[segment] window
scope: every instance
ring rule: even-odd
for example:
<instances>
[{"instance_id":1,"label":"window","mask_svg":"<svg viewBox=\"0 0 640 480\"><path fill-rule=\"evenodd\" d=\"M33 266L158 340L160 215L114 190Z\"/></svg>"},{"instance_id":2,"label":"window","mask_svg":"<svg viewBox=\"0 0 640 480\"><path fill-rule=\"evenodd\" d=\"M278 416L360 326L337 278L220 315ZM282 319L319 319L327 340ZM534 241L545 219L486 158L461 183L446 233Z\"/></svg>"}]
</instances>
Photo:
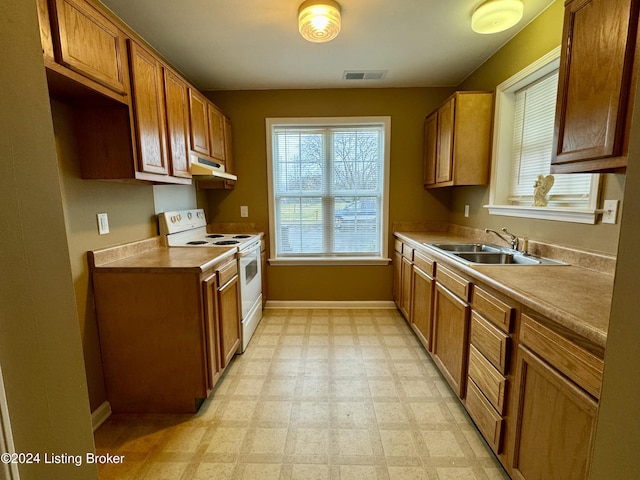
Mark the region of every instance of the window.
<instances>
[{"instance_id":1,"label":"window","mask_svg":"<svg viewBox=\"0 0 640 480\"><path fill-rule=\"evenodd\" d=\"M599 175L583 174L554 174L554 184L547 195L548 205L544 207L534 207L534 185L540 175L549 175L552 151L558 77L559 47L496 88L496 110L493 163L489 210L492 214L568 221L584 223L595 223L595 206L599 181Z\"/></svg>"},{"instance_id":2,"label":"window","mask_svg":"<svg viewBox=\"0 0 640 480\"><path fill-rule=\"evenodd\" d=\"M389 262L384 256L387 249L387 237L388 143L390 120L387 116L370 118L333 118L267 119L267 151L268 156L271 250L271 263L366 263Z\"/></svg>"}]
</instances>

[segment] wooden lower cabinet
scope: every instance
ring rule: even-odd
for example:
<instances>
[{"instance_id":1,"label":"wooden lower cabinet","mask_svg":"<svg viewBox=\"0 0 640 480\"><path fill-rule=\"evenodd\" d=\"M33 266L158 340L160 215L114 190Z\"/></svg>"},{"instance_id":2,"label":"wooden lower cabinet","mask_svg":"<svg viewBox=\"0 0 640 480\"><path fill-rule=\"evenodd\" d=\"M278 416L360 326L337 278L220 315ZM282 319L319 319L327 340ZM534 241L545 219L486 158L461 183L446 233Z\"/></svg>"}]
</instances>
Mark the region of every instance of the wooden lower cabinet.
<instances>
[{"instance_id":1,"label":"wooden lower cabinet","mask_svg":"<svg viewBox=\"0 0 640 480\"><path fill-rule=\"evenodd\" d=\"M401 290L400 309L406 320L410 322L411 299L412 261L403 256L401 263Z\"/></svg>"},{"instance_id":2,"label":"wooden lower cabinet","mask_svg":"<svg viewBox=\"0 0 640 480\"><path fill-rule=\"evenodd\" d=\"M240 344L240 312L236 258L205 271L164 270L160 272L149 269L95 269L92 275L107 398L114 413L194 413L210 393Z\"/></svg>"},{"instance_id":3,"label":"wooden lower cabinet","mask_svg":"<svg viewBox=\"0 0 640 480\"><path fill-rule=\"evenodd\" d=\"M587 478L598 410L597 401L573 382L562 375L549 364L525 347L520 346L518 350L517 363L518 380L517 395L517 407L518 411L513 450L513 478L525 480L583 480Z\"/></svg>"},{"instance_id":4,"label":"wooden lower cabinet","mask_svg":"<svg viewBox=\"0 0 640 480\"><path fill-rule=\"evenodd\" d=\"M412 272L412 289L411 320L411 326L421 342L427 350L431 350L432 328L432 302L434 287L434 279L421 269L414 265Z\"/></svg>"},{"instance_id":5,"label":"wooden lower cabinet","mask_svg":"<svg viewBox=\"0 0 640 480\"><path fill-rule=\"evenodd\" d=\"M217 292L218 298L219 325L220 333L220 347L221 365L223 369L228 365L238 349L241 339L240 340L241 317L239 287L239 278L236 269L236 272L232 279L220 285ZM233 262L235 267L235 259Z\"/></svg>"},{"instance_id":6,"label":"wooden lower cabinet","mask_svg":"<svg viewBox=\"0 0 640 480\"><path fill-rule=\"evenodd\" d=\"M393 252L393 299L397 307L400 308L401 296L401 287L402 278L401 274L402 264L401 243L400 246L400 252L396 251Z\"/></svg>"},{"instance_id":7,"label":"wooden lower cabinet","mask_svg":"<svg viewBox=\"0 0 640 480\"><path fill-rule=\"evenodd\" d=\"M469 320L470 306L436 281L434 297L433 332L432 354L435 362L443 375L458 396L463 399L465 390L468 342Z\"/></svg>"}]
</instances>

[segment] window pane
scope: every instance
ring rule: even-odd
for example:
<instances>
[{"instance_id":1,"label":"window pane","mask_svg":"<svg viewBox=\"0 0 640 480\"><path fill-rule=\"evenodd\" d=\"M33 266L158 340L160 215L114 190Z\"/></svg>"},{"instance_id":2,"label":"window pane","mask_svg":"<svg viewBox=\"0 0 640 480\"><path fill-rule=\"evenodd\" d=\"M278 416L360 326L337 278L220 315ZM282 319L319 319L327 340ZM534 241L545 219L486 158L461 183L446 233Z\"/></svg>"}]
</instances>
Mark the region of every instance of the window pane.
<instances>
[{"instance_id":1,"label":"window pane","mask_svg":"<svg viewBox=\"0 0 640 480\"><path fill-rule=\"evenodd\" d=\"M300 197L296 198L284 197L278 202L277 215L279 219L277 240L278 252L283 254L300 253L321 253L324 248L324 239L322 199L317 197Z\"/></svg>"},{"instance_id":2,"label":"window pane","mask_svg":"<svg viewBox=\"0 0 640 480\"><path fill-rule=\"evenodd\" d=\"M374 253L380 251L380 207L376 197L336 197L334 219L335 226L334 241L334 251L338 253L365 252Z\"/></svg>"},{"instance_id":3,"label":"window pane","mask_svg":"<svg viewBox=\"0 0 640 480\"><path fill-rule=\"evenodd\" d=\"M515 203L530 203L538 175L549 175L553 142L554 125L558 77L558 70L516 92L516 96L512 158L513 157L510 200ZM572 175L554 175L555 181L549 194L550 204L571 204L578 206L587 204L590 191L591 174Z\"/></svg>"}]
</instances>

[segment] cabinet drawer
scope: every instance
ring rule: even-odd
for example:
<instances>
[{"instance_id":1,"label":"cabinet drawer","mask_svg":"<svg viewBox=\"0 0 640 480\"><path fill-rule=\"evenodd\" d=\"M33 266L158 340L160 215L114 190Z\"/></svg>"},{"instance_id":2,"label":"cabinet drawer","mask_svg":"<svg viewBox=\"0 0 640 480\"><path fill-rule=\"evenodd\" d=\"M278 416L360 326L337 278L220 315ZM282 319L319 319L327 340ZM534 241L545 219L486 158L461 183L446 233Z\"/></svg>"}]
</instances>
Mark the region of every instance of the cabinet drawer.
<instances>
[{"instance_id":1,"label":"cabinet drawer","mask_svg":"<svg viewBox=\"0 0 640 480\"><path fill-rule=\"evenodd\" d=\"M414 265L427 274L433 277L434 269L434 264L433 260L423 255L419 251L414 251L414 257L413 259Z\"/></svg>"},{"instance_id":2,"label":"cabinet drawer","mask_svg":"<svg viewBox=\"0 0 640 480\"><path fill-rule=\"evenodd\" d=\"M401 241L396 239L394 245L394 250L399 253L401 254L402 252L402 247L403 245Z\"/></svg>"},{"instance_id":3,"label":"cabinet drawer","mask_svg":"<svg viewBox=\"0 0 640 480\"><path fill-rule=\"evenodd\" d=\"M450 291L465 301L469 301L470 282L464 278L443 266L438 263L436 273L436 277L437 281L447 288Z\"/></svg>"},{"instance_id":4,"label":"cabinet drawer","mask_svg":"<svg viewBox=\"0 0 640 480\"><path fill-rule=\"evenodd\" d=\"M468 412L475 422L489 444L496 453L500 453L501 449L501 440L504 420L495 410L487 400L472 379L468 379L466 403L465 404Z\"/></svg>"},{"instance_id":5,"label":"cabinet drawer","mask_svg":"<svg viewBox=\"0 0 640 480\"><path fill-rule=\"evenodd\" d=\"M471 324L471 336L470 342L503 374L507 372L508 353L510 337L492 324L475 311L472 311Z\"/></svg>"},{"instance_id":6,"label":"cabinet drawer","mask_svg":"<svg viewBox=\"0 0 640 480\"><path fill-rule=\"evenodd\" d=\"M217 270L219 286L222 287L237 274L237 265L236 258L219 267Z\"/></svg>"},{"instance_id":7,"label":"cabinet drawer","mask_svg":"<svg viewBox=\"0 0 640 480\"><path fill-rule=\"evenodd\" d=\"M504 405L506 384L506 380L472 344L469 350L469 361L468 374L496 410L501 414L504 412Z\"/></svg>"},{"instance_id":8,"label":"cabinet drawer","mask_svg":"<svg viewBox=\"0 0 640 480\"><path fill-rule=\"evenodd\" d=\"M413 257L414 249L406 244L403 244L402 249L402 253L403 257L407 258L408 260L413 261Z\"/></svg>"},{"instance_id":9,"label":"cabinet drawer","mask_svg":"<svg viewBox=\"0 0 640 480\"><path fill-rule=\"evenodd\" d=\"M514 309L486 291L479 287L475 286L472 300L473 308L483 314L485 318L492 322L501 329L506 332L510 331L512 318Z\"/></svg>"},{"instance_id":10,"label":"cabinet drawer","mask_svg":"<svg viewBox=\"0 0 640 480\"><path fill-rule=\"evenodd\" d=\"M561 335L548 328L527 315L523 314L520 332L520 340L559 370L577 383L594 397L599 398L602 380L603 368L604 363L602 359L585 350Z\"/></svg>"}]
</instances>

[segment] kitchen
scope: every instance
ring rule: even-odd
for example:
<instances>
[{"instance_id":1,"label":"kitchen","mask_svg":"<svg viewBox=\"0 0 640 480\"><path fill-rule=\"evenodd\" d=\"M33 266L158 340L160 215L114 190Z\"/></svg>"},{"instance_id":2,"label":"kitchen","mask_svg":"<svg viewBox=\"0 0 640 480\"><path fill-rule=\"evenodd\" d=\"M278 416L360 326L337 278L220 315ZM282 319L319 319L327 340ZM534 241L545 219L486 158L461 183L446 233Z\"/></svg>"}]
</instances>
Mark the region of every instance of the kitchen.
<instances>
[{"instance_id":1,"label":"kitchen","mask_svg":"<svg viewBox=\"0 0 640 480\"><path fill-rule=\"evenodd\" d=\"M13 114L3 118L3 145L10 145L2 156L13 159L18 173L3 175L3 201L19 205L26 211L43 212L35 218L19 218L22 234L3 237L3 252L16 260L6 267L3 304L13 308L3 319L2 367L11 408L13 432L18 446L35 445L52 451L61 448L85 450L92 443L84 383L85 369L92 412L102 402L100 362L96 333L90 297L85 251L156 236L155 212L191 206L195 201L206 208L210 222L239 222L240 205L249 205L250 220L263 226L268 223L266 204L266 164L237 161L238 184L233 192L204 193L177 186L140 186L80 180L78 158L59 154L60 184L57 177L51 120L38 43L37 23L32 7L15 1L8 6L14 22L21 22L20 34L2 40L7 58L2 80L15 90L3 90L3 109ZM212 92L212 100L233 120L236 158L264 159L264 143L254 140L264 137L264 117L382 114L394 117L393 159L404 162L392 170L390 219L405 222L448 222L482 228L503 226L482 212L484 187L463 187L455 192L426 193L413 179L422 168L422 123L424 116L449 95L453 88L432 89L288 91ZM632 186L640 182L632 164L625 175L615 175L606 185L625 202L619 235L616 227L594 226L558 228L554 222L537 223L535 238L615 254L620 240L619 280L616 285L608 344L603 394L592 478L626 478L632 461L633 444L631 435L624 446L615 441L623 427L630 428L628 405L636 403L637 384L626 380L639 377L631 369L637 363L637 325L629 320L637 317L636 295L624 289L634 284L634 240L639 233L633 221L638 203ZM314 283L324 288L311 291L307 276L289 266L269 269L270 297L285 300L374 300L391 298L391 269L319 267ZM471 77L457 89L491 89L509 74L508 61L496 58L475 78ZM53 103L58 151L73 152L65 104ZM522 66L558 45L560 37L561 5L554 5L554 35L541 35L549 43L539 45ZM95 213L104 211L109 211L113 234L98 238L95 225ZM532 45L529 35L540 36L542 16L510 45ZM518 233L529 231L529 221L509 221L508 226ZM34 339L41 346L39 355L25 358L25 352L32 351ZM479 212L466 220L462 213L468 203ZM33 138L33 131L49 132L41 143ZM44 400L35 386L43 386L51 394ZM57 391L58 381L76 396ZM34 423L49 426L46 432L30 427ZM332 281L337 274L350 291ZM23 378L40 379L25 386ZM26 86L23 78L40 79ZM28 314L34 323L22 321ZM47 241L43 241L42 232L47 230ZM2 28L3 36L13 31Z\"/></svg>"}]
</instances>

